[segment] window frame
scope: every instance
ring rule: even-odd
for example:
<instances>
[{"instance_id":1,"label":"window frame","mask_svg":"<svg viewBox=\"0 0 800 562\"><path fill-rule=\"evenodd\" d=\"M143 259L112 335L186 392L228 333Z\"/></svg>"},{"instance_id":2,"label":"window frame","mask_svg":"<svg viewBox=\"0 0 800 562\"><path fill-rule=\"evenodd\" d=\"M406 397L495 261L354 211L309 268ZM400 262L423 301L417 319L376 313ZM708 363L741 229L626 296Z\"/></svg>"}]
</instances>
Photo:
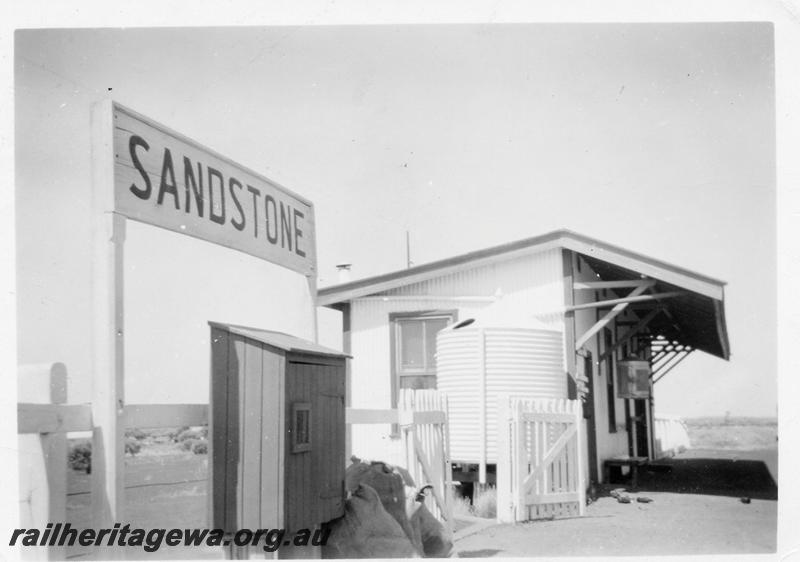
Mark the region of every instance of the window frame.
<instances>
[{"instance_id":1,"label":"window frame","mask_svg":"<svg viewBox=\"0 0 800 562\"><path fill-rule=\"evenodd\" d=\"M458 309L440 310L442 309L418 311L398 312L389 314L390 336L390 361L391 407L396 409L399 395L401 376L400 360L399 356L400 350L398 323L403 321L416 320L431 320L440 318L449 319L448 325L458 321ZM435 365L427 366L417 373L409 373L409 376L435 376ZM423 342L425 342L427 334L423 333ZM424 352L423 357L427 356Z\"/></svg>"}]
</instances>

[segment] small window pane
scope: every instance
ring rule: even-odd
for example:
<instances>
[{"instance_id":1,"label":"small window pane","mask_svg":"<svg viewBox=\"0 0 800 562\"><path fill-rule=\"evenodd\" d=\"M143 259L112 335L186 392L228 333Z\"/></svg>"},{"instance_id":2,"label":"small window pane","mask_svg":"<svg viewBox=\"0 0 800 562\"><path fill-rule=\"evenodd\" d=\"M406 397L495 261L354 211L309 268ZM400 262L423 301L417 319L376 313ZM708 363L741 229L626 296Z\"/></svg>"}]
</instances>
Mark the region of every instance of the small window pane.
<instances>
[{"instance_id":1,"label":"small window pane","mask_svg":"<svg viewBox=\"0 0 800 562\"><path fill-rule=\"evenodd\" d=\"M311 446L310 403L306 402L292 404L291 430L292 440L292 452L297 453L310 450Z\"/></svg>"},{"instance_id":2,"label":"small window pane","mask_svg":"<svg viewBox=\"0 0 800 562\"><path fill-rule=\"evenodd\" d=\"M296 413L296 444L306 444L309 442L308 429L308 410L298 410Z\"/></svg>"},{"instance_id":3,"label":"small window pane","mask_svg":"<svg viewBox=\"0 0 800 562\"><path fill-rule=\"evenodd\" d=\"M426 368L430 370L435 369L436 337L437 333L448 325L450 321L448 318L436 318L432 319L426 320Z\"/></svg>"},{"instance_id":4,"label":"small window pane","mask_svg":"<svg viewBox=\"0 0 800 562\"><path fill-rule=\"evenodd\" d=\"M423 326L422 321L404 321L398 323L398 327L400 335L399 339L401 368L406 369L424 369Z\"/></svg>"}]
</instances>

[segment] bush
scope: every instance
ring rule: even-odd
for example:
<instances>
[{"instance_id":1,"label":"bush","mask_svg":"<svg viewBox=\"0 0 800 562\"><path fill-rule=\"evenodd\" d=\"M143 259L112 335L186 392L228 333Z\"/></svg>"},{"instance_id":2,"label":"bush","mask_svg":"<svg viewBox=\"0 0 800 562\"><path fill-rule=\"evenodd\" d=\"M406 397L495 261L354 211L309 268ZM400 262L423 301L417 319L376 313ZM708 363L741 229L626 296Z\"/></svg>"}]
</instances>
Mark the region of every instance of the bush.
<instances>
[{"instance_id":1,"label":"bush","mask_svg":"<svg viewBox=\"0 0 800 562\"><path fill-rule=\"evenodd\" d=\"M178 437L183 433L192 429L188 426L183 426L181 427L175 431L170 433L170 439L175 442L179 441Z\"/></svg>"},{"instance_id":2,"label":"bush","mask_svg":"<svg viewBox=\"0 0 800 562\"><path fill-rule=\"evenodd\" d=\"M470 502L469 498L461 496L456 493L453 493L452 496L453 501L452 502L453 510L452 508L453 515L456 519L460 516L471 516L473 515L471 502Z\"/></svg>"},{"instance_id":3,"label":"bush","mask_svg":"<svg viewBox=\"0 0 800 562\"><path fill-rule=\"evenodd\" d=\"M199 455L208 453L208 442L205 438L197 441L193 444L191 451L195 454Z\"/></svg>"},{"instance_id":4,"label":"bush","mask_svg":"<svg viewBox=\"0 0 800 562\"><path fill-rule=\"evenodd\" d=\"M497 509L496 507L497 499L496 488L491 487L481 491L476 491L473 503L474 512L477 517L488 518L496 518Z\"/></svg>"},{"instance_id":5,"label":"bush","mask_svg":"<svg viewBox=\"0 0 800 562\"><path fill-rule=\"evenodd\" d=\"M183 440L179 443L180 450L191 451L194 445L200 441L197 439L192 438L188 438Z\"/></svg>"},{"instance_id":6,"label":"bush","mask_svg":"<svg viewBox=\"0 0 800 562\"><path fill-rule=\"evenodd\" d=\"M68 464L73 470L84 471L88 474L91 474L91 460L92 446L91 441L84 440L72 443L69 445L68 456Z\"/></svg>"},{"instance_id":7,"label":"bush","mask_svg":"<svg viewBox=\"0 0 800 562\"><path fill-rule=\"evenodd\" d=\"M125 431L125 437L134 439L139 440L145 440L149 435L140 429L136 428L132 428Z\"/></svg>"},{"instance_id":8,"label":"bush","mask_svg":"<svg viewBox=\"0 0 800 562\"><path fill-rule=\"evenodd\" d=\"M141 448L141 444L135 439L130 437L125 437L125 454L129 453L133 456L140 452Z\"/></svg>"},{"instance_id":9,"label":"bush","mask_svg":"<svg viewBox=\"0 0 800 562\"><path fill-rule=\"evenodd\" d=\"M181 443L187 440L195 439L194 440L206 439L208 434L208 427L203 427L199 429L193 429L189 428L183 429L177 433L175 437L175 441Z\"/></svg>"}]
</instances>

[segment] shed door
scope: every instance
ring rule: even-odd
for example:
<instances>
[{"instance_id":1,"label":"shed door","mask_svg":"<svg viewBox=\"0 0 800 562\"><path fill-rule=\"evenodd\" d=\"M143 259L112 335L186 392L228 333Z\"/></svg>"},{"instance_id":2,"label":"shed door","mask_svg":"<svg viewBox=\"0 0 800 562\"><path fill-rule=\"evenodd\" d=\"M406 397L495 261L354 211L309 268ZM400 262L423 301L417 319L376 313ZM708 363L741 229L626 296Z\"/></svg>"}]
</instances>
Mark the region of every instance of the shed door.
<instances>
[{"instance_id":1,"label":"shed door","mask_svg":"<svg viewBox=\"0 0 800 562\"><path fill-rule=\"evenodd\" d=\"M313 528L317 524L335 519L343 514L344 501L345 439L345 374L344 361L321 364L289 361L286 382L287 395L286 406L287 431L286 470L286 518L288 529Z\"/></svg>"}]
</instances>

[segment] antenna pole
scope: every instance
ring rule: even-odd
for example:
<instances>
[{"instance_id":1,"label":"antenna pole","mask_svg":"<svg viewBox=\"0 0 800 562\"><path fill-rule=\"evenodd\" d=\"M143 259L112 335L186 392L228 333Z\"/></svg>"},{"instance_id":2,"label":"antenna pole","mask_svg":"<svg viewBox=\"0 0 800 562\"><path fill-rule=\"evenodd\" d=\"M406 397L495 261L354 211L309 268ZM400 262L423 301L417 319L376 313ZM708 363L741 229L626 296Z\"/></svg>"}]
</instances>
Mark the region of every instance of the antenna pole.
<instances>
[{"instance_id":1,"label":"antenna pole","mask_svg":"<svg viewBox=\"0 0 800 562\"><path fill-rule=\"evenodd\" d=\"M412 263L411 261L410 250L410 234L408 230L406 232L406 254L407 268L410 268Z\"/></svg>"}]
</instances>

